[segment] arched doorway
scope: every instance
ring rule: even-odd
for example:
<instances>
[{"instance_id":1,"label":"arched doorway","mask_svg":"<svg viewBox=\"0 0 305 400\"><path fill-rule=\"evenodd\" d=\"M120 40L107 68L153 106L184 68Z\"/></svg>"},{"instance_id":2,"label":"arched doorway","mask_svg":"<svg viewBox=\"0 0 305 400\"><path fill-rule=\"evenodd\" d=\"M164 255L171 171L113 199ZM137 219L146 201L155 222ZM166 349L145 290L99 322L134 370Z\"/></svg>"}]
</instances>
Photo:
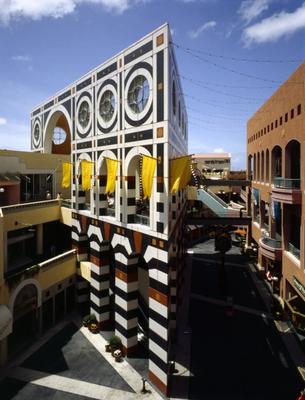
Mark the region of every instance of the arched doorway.
<instances>
[{"instance_id":1,"label":"arched doorway","mask_svg":"<svg viewBox=\"0 0 305 400\"><path fill-rule=\"evenodd\" d=\"M25 348L28 344L32 342L38 331L38 317L37 313L38 305L38 292L37 288L33 283L29 283L20 290L15 299L13 307L13 331L9 337L8 349L9 355L11 355Z\"/></svg>"},{"instance_id":2,"label":"arched doorway","mask_svg":"<svg viewBox=\"0 0 305 400\"><path fill-rule=\"evenodd\" d=\"M71 154L71 138L70 117L66 110L60 105L49 117L46 124L44 139L44 153L59 154L64 154L68 155Z\"/></svg>"}]
</instances>

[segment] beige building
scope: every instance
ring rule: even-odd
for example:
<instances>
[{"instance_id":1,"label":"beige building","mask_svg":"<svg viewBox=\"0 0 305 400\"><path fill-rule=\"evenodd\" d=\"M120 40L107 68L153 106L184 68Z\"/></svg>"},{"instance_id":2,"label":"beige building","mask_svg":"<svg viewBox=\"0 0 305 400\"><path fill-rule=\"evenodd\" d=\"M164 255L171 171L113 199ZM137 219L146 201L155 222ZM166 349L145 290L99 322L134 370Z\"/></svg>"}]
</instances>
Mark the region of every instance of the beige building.
<instances>
[{"instance_id":1,"label":"beige building","mask_svg":"<svg viewBox=\"0 0 305 400\"><path fill-rule=\"evenodd\" d=\"M62 170L61 163L67 156L32 153L2 150L0 154L0 305L0 365L4 364L21 350L31 343L35 338L54 324L63 316L74 308L76 296L76 257L75 250L71 250L71 210L68 203L54 198L57 192L63 192L63 197L68 196L60 187ZM51 199L46 199L46 190L49 190Z\"/></svg>"},{"instance_id":2,"label":"beige building","mask_svg":"<svg viewBox=\"0 0 305 400\"><path fill-rule=\"evenodd\" d=\"M61 188L61 184L62 162L71 160L69 155L51 154L44 154L20 151L0 150L0 206L10 205L27 202L44 200L48 197L46 192L49 192L51 198L56 198L57 193L61 191L63 198L70 198L70 190Z\"/></svg>"},{"instance_id":3,"label":"beige building","mask_svg":"<svg viewBox=\"0 0 305 400\"><path fill-rule=\"evenodd\" d=\"M248 206L252 213L252 238L259 245L258 260L258 267L266 272L266 277L270 282L275 293L280 295L285 301L287 310L291 311L292 304L305 315L304 234L304 196L305 182L304 178L305 152L304 143L305 131L304 92L305 64L302 64L253 116L248 122L247 133L248 177L252 179L252 192L248 199Z\"/></svg>"}]
</instances>

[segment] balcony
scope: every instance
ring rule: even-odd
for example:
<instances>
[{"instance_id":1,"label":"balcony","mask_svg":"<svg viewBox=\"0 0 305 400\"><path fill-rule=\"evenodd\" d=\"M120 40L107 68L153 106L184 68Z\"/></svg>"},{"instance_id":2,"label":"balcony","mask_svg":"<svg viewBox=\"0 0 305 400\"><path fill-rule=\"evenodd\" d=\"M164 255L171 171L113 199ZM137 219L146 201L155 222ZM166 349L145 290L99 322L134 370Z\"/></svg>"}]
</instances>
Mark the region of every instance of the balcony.
<instances>
[{"instance_id":1,"label":"balcony","mask_svg":"<svg viewBox=\"0 0 305 400\"><path fill-rule=\"evenodd\" d=\"M280 261L282 257L282 242L279 240L273 239L268 237L264 237L259 240L259 245L261 254L265 257L271 260L276 261Z\"/></svg>"},{"instance_id":2,"label":"balcony","mask_svg":"<svg viewBox=\"0 0 305 400\"><path fill-rule=\"evenodd\" d=\"M291 179L279 177L274 178L272 192L272 197L274 201L276 201L288 204L301 204L302 199L302 195L300 187L300 179Z\"/></svg>"},{"instance_id":3,"label":"balcony","mask_svg":"<svg viewBox=\"0 0 305 400\"><path fill-rule=\"evenodd\" d=\"M300 249L295 246L291 243L288 243L288 252L289 252L295 257L299 260L300 258Z\"/></svg>"}]
</instances>

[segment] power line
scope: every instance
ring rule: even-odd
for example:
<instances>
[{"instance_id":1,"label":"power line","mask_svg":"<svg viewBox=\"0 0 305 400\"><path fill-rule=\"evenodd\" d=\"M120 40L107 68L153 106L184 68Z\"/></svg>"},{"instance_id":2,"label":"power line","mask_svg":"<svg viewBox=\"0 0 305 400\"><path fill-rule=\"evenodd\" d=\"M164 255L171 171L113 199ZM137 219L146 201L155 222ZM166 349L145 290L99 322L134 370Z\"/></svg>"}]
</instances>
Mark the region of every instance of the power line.
<instances>
[{"instance_id":1,"label":"power line","mask_svg":"<svg viewBox=\"0 0 305 400\"><path fill-rule=\"evenodd\" d=\"M244 62L261 63L300 63L304 62L304 59L273 59L255 59L247 58L231 57L204 51L189 48L185 48L182 46L172 42L173 45L178 48L184 49L191 52L203 54L209 57L213 57L232 61Z\"/></svg>"},{"instance_id":2,"label":"power line","mask_svg":"<svg viewBox=\"0 0 305 400\"><path fill-rule=\"evenodd\" d=\"M186 109L202 115L207 115L209 117L222 119L237 120L245 120L239 116L240 117L229 115L224 115L220 114L216 115L215 114L205 113L200 110L195 109L190 107L186 107Z\"/></svg>"},{"instance_id":3,"label":"power line","mask_svg":"<svg viewBox=\"0 0 305 400\"><path fill-rule=\"evenodd\" d=\"M240 104L245 105L246 102L244 100L243 102L239 101L222 101L222 104L210 102L211 101L206 101L205 99L194 96L189 94L183 93L182 94L183 96L204 104L206 104L213 107L220 108L228 109L227 106L229 105L231 106L235 104L236 105ZM249 110L243 109L238 108L238 112L239 111L249 112Z\"/></svg>"},{"instance_id":4,"label":"power line","mask_svg":"<svg viewBox=\"0 0 305 400\"><path fill-rule=\"evenodd\" d=\"M210 82L197 80L198 83L209 86L214 86L227 88L234 89L252 89L256 90L261 89L275 89L275 85L271 86L247 86L230 85L218 83L214 83ZM183 79L192 79L190 78L186 78L180 75L179 76ZM195 82L196 82L196 80L192 80Z\"/></svg>"},{"instance_id":5,"label":"power line","mask_svg":"<svg viewBox=\"0 0 305 400\"><path fill-rule=\"evenodd\" d=\"M235 70L216 63L212 61L202 57L194 53L186 48L177 45L173 43L174 46L186 53L199 60L214 66L215 67L235 74L252 79L258 80L266 82L270 82L279 85L277 84L282 84L282 82L271 79L264 78L253 75ZM288 83L293 84L303 84L304 82L305 81L296 82L298 81L292 82L294 81Z\"/></svg>"},{"instance_id":6,"label":"power line","mask_svg":"<svg viewBox=\"0 0 305 400\"><path fill-rule=\"evenodd\" d=\"M231 129L219 127L220 128L215 127L205 126L201 124L195 122L189 121L188 124L195 127L201 128L202 130L206 130L216 132L225 132L232 133L237 132L235 133L241 132L245 133L245 129L243 128L238 128L234 129L234 128Z\"/></svg>"},{"instance_id":7,"label":"power line","mask_svg":"<svg viewBox=\"0 0 305 400\"><path fill-rule=\"evenodd\" d=\"M182 75L179 75L181 79L188 81L193 84L200 87L204 88L209 91L227 96L233 97L245 100L257 102L263 101L263 99L261 98L253 98L237 95L233 95L235 94L225 92L215 89L213 89L209 87L204 84L201 84L200 81L196 81L190 78L188 78Z\"/></svg>"}]
</instances>

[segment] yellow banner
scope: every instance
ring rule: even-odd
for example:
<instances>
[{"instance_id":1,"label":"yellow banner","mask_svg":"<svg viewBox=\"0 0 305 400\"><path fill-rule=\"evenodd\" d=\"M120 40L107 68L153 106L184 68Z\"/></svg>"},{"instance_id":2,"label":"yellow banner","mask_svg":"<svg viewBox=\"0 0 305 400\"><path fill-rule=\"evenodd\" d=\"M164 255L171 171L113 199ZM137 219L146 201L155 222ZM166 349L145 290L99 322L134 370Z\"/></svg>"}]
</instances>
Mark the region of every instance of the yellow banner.
<instances>
[{"instance_id":1,"label":"yellow banner","mask_svg":"<svg viewBox=\"0 0 305 400\"><path fill-rule=\"evenodd\" d=\"M107 173L107 178L106 191L105 189L106 194L109 194L114 193L115 189L115 184L117 172L117 168L119 163L119 161L113 159L107 158L106 157Z\"/></svg>"},{"instance_id":2,"label":"yellow banner","mask_svg":"<svg viewBox=\"0 0 305 400\"><path fill-rule=\"evenodd\" d=\"M81 163L81 167L82 185L81 183L82 189L83 191L87 191L91 189L91 182L92 168L93 162L88 161L86 160L82 160Z\"/></svg>"},{"instance_id":3,"label":"yellow banner","mask_svg":"<svg viewBox=\"0 0 305 400\"><path fill-rule=\"evenodd\" d=\"M61 185L63 188L67 188L70 187L71 181L71 174L72 164L68 162L63 162L62 165L62 181Z\"/></svg>"},{"instance_id":4,"label":"yellow banner","mask_svg":"<svg viewBox=\"0 0 305 400\"><path fill-rule=\"evenodd\" d=\"M157 162L157 159L143 155L142 162L142 182L143 194L143 198L150 198L151 196L153 181L154 174Z\"/></svg>"},{"instance_id":5,"label":"yellow banner","mask_svg":"<svg viewBox=\"0 0 305 400\"><path fill-rule=\"evenodd\" d=\"M181 157L170 161L170 171L171 175L170 184L170 189L171 193L176 193L177 191L182 189L186 187L189 181L191 174L190 156L184 156L186 157Z\"/></svg>"}]
</instances>

